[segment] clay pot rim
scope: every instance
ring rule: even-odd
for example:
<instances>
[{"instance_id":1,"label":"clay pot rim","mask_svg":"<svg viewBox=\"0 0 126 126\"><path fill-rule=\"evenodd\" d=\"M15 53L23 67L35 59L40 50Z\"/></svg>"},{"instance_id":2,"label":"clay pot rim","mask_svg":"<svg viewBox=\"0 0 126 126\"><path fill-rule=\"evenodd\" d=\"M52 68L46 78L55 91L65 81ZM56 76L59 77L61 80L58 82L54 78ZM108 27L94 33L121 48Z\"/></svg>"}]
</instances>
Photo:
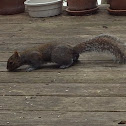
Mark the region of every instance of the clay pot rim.
<instances>
[{"instance_id":1,"label":"clay pot rim","mask_svg":"<svg viewBox=\"0 0 126 126\"><path fill-rule=\"evenodd\" d=\"M121 16L122 14L122 16L125 15L126 15L126 10L120 10L116 9L118 10L112 9L109 7L107 9L110 14Z\"/></svg>"},{"instance_id":2,"label":"clay pot rim","mask_svg":"<svg viewBox=\"0 0 126 126\"><path fill-rule=\"evenodd\" d=\"M126 9L121 10L117 9L111 9L109 6L107 9L114 12L126 12Z\"/></svg>"},{"instance_id":3,"label":"clay pot rim","mask_svg":"<svg viewBox=\"0 0 126 126\"><path fill-rule=\"evenodd\" d=\"M76 11L72 10L68 9L70 8L65 9L70 12L88 12L98 9L98 6L94 7L96 8L82 10L74 10Z\"/></svg>"},{"instance_id":4,"label":"clay pot rim","mask_svg":"<svg viewBox=\"0 0 126 126\"><path fill-rule=\"evenodd\" d=\"M68 8L66 8L66 12L67 12L72 15L79 16L88 14L92 13L96 13L99 8L97 5L96 7L92 9L82 10L76 10L78 11L74 10L76 11L71 10Z\"/></svg>"}]
</instances>

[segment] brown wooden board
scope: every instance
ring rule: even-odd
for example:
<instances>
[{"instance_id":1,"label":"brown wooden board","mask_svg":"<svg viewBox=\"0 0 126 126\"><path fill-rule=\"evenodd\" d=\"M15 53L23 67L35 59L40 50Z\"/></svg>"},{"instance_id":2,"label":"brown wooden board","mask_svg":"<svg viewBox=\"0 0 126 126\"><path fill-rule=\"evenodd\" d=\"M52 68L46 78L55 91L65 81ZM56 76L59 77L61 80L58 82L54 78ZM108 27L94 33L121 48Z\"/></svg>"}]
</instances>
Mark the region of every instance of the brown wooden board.
<instances>
[{"instance_id":1,"label":"brown wooden board","mask_svg":"<svg viewBox=\"0 0 126 126\"><path fill-rule=\"evenodd\" d=\"M122 122L120 121L125 121L126 113L126 112L75 112L57 111L11 111L5 110L7 111L1 111L0 116L0 125L3 126L40 126L65 126L78 126L78 125L82 126L86 125L91 126L96 126L100 125L105 126L119 126L119 124L118 123Z\"/></svg>"},{"instance_id":2,"label":"brown wooden board","mask_svg":"<svg viewBox=\"0 0 126 126\"><path fill-rule=\"evenodd\" d=\"M60 69L54 64L48 64L43 66L42 69L31 72L25 72L26 65L17 72L8 72L6 69L6 64L8 59L15 50L20 51L30 47L38 46L42 43L52 42L67 43L73 46L77 44L102 33L114 35L122 40L118 43L126 47L126 16L112 16L108 14L107 9L108 5L101 5L98 14L87 16L68 16L64 7L62 15L54 17L44 18L32 18L26 13L14 15L0 16L0 126L71 126L119 126L121 121L125 122L126 120L126 65L119 64L114 62L115 57L108 53L86 53L81 55L77 64L67 69Z\"/></svg>"}]
</instances>

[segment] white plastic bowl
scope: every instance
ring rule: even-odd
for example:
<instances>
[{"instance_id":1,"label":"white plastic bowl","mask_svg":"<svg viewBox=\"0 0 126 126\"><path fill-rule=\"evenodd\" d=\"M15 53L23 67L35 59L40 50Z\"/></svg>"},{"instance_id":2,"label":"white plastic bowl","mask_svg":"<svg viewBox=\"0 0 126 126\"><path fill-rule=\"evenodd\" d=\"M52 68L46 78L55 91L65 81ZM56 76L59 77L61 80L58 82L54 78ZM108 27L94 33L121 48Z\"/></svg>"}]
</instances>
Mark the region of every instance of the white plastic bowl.
<instances>
[{"instance_id":1,"label":"white plastic bowl","mask_svg":"<svg viewBox=\"0 0 126 126\"><path fill-rule=\"evenodd\" d=\"M62 0L26 0L24 3L27 7L29 15L32 17L46 17L55 16L61 14L62 10Z\"/></svg>"}]
</instances>

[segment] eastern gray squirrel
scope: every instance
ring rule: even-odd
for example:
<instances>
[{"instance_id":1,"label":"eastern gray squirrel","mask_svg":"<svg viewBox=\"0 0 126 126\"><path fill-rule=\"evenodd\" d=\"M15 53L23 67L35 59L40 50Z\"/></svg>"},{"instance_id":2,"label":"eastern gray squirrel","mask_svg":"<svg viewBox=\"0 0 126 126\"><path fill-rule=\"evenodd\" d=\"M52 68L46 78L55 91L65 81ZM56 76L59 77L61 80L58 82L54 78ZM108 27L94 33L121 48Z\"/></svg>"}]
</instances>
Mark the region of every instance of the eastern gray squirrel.
<instances>
[{"instance_id":1,"label":"eastern gray squirrel","mask_svg":"<svg viewBox=\"0 0 126 126\"><path fill-rule=\"evenodd\" d=\"M26 50L19 54L20 53L16 52L8 59L7 66L8 71L14 71L19 67L26 64L31 66L25 71L30 71L41 68L41 65L48 62L52 62L57 63L60 67L61 68L65 68L69 67L78 60L79 56L80 53L87 52L95 51L100 52L108 51L114 55L119 62L120 63L126 63L126 55L123 47L118 43L119 41L118 39L112 36L108 35L100 35L98 36L93 38L85 41L73 47L69 45L56 43L51 43L43 44L38 47Z\"/></svg>"}]
</instances>

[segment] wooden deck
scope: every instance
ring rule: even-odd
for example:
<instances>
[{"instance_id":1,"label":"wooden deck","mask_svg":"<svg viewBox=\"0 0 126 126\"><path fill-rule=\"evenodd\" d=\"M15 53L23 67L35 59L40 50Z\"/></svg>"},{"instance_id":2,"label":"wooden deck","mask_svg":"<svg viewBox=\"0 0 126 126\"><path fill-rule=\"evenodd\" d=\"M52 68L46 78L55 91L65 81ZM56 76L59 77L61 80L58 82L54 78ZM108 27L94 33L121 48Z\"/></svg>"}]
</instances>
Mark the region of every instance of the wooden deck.
<instances>
[{"instance_id":1,"label":"wooden deck","mask_svg":"<svg viewBox=\"0 0 126 126\"><path fill-rule=\"evenodd\" d=\"M118 17L109 15L106 10L106 6L101 6L98 14L90 16L84 16L80 17L68 16L65 12L65 10L61 16L46 18L30 18L27 13L9 16L0 16L0 126L118 126L120 121L126 121L126 65L121 65L114 63L112 55L108 54L90 53L81 55L79 63L72 67L64 70L55 68L55 65L49 64L44 66L43 69L32 72L7 72L6 67L6 62L10 55L16 50L20 51L26 48L53 41L67 43L74 45L81 42L85 39L104 33L111 34L120 38L125 47L126 45L126 17L122 16Z\"/></svg>"}]
</instances>

